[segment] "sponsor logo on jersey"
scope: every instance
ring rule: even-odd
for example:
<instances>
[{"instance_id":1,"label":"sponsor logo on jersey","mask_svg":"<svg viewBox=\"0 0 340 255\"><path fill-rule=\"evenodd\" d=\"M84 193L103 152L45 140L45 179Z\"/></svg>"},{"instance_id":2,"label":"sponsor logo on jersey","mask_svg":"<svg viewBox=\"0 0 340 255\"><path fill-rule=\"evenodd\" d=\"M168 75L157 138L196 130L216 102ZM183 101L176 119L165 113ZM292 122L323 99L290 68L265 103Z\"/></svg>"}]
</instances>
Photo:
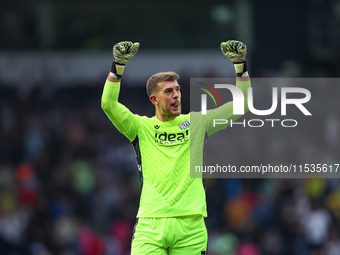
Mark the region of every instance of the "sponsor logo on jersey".
<instances>
[{"instance_id":1,"label":"sponsor logo on jersey","mask_svg":"<svg viewBox=\"0 0 340 255\"><path fill-rule=\"evenodd\" d=\"M189 130L184 131L186 132L180 133L169 133L165 132L161 133L155 133L155 143L161 145L174 145L186 142L187 141L188 141Z\"/></svg>"},{"instance_id":2,"label":"sponsor logo on jersey","mask_svg":"<svg viewBox=\"0 0 340 255\"><path fill-rule=\"evenodd\" d=\"M190 122L187 120L185 120L178 125L181 130L185 130L189 128L190 126Z\"/></svg>"},{"instance_id":3,"label":"sponsor logo on jersey","mask_svg":"<svg viewBox=\"0 0 340 255\"><path fill-rule=\"evenodd\" d=\"M155 129L159 129L161 127L159 125L155 125L154 127Z\"/></svg>"}]
</instances>

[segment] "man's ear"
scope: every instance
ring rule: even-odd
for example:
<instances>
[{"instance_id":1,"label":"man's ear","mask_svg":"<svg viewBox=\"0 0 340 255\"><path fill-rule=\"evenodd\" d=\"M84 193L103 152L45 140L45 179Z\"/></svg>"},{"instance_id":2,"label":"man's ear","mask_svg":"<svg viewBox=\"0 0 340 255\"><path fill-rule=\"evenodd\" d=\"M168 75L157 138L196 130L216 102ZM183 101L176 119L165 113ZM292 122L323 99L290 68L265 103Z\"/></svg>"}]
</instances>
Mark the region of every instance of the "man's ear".
<instances>
[{"instance_id":1,"label":"man's ear","mask_svg":"<svg viewBox=\"0 0 340 255\"><path fill-rule=\"evenodd\" d=\"M151 102L155 105L158 105L159 103L156 96L155 95L151 95L149 98Z\"/></svg>"}]
</instances>

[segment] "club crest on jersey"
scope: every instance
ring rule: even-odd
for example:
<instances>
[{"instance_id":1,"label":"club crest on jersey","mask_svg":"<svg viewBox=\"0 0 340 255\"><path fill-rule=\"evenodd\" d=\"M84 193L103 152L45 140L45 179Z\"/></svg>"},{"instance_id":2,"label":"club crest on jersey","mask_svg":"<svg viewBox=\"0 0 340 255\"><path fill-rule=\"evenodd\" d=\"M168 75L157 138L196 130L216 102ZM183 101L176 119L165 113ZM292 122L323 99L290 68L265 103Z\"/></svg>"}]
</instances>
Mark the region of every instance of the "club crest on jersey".
<instances>
[{"instance_id":1,"label":"club crest on jersey","mask_svg":"<svg viewBox=\"0 0 340 255\"><path fill-rule=\"evenodd\" d=\"M185 130L189 128L190 126L190 124L188 120L185 120L178 125L181 130Z\"/></svg>"}]
</instances>

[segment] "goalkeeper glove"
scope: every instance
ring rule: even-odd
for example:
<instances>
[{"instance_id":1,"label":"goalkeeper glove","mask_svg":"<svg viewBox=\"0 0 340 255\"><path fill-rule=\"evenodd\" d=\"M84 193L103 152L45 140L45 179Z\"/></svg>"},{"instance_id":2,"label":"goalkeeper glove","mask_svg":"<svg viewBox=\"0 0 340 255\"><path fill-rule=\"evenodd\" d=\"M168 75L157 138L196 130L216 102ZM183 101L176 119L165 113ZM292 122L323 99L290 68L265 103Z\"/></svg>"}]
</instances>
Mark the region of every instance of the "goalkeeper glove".
<instances>
[{"instance_id":1,"label":"goalkeeper glove","mask_svg":"<svg viewBox=\"0 0 340 255\"><path fill-rule=\"evenodd\" d=\"M227 57L233 62L235 69L237 77L243 77L248 76L247 67L245 59L247 48L245 44L239 41L231 40L230 40L226 42L222 42L220 46L223 54Z\"/></svg>"},{"instance_id":2,"label":"goalkeeper glove","mask_svg":"<svg viewBox=\"0 0 340 255\"><path fill-rule=\"evenodd\" d=\"M137 42L133 43L129 41L123 41L125 42L120 42L114 45L113 48L113 54L114 60L112 63L110 75L115 78L120 79L121 79L122 75L124 71L125 65L128 61L132 59L132 58L137 52L139 47L139 43Z\"/></svg>"}]
</instances>

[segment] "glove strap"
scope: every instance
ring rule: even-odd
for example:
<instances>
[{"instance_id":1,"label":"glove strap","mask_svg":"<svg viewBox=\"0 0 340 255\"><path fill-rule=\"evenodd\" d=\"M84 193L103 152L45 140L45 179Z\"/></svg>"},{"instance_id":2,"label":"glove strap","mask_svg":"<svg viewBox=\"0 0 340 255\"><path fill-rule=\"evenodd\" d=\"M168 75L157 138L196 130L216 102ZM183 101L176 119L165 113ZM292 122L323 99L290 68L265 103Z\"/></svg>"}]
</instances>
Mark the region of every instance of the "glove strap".
<instances>
[{"instance_id":1,"label":"glove strap","mask_svg":"<svg viewBox=\"0 0 340 255\"><path fill-rule=\"evenodd\" d=\"M236 72L236 76L239 77L244 77L248 76L247 67L246 61L241 61L243 62L234 62L234 67Z\"/></svg>"},{"instance_id":2,"label":"glove strap","mask_svg":"<svg viewBox=\"0 0 340 255\"><path fill-rule=\"evenodd\" d=\"M120 64L114 61L113 60L110 71L110 76L115 77L113 78L121 79L122 77L123 71L124 73L125 66L124 64Z\"/></svg>"}]
</instances>

